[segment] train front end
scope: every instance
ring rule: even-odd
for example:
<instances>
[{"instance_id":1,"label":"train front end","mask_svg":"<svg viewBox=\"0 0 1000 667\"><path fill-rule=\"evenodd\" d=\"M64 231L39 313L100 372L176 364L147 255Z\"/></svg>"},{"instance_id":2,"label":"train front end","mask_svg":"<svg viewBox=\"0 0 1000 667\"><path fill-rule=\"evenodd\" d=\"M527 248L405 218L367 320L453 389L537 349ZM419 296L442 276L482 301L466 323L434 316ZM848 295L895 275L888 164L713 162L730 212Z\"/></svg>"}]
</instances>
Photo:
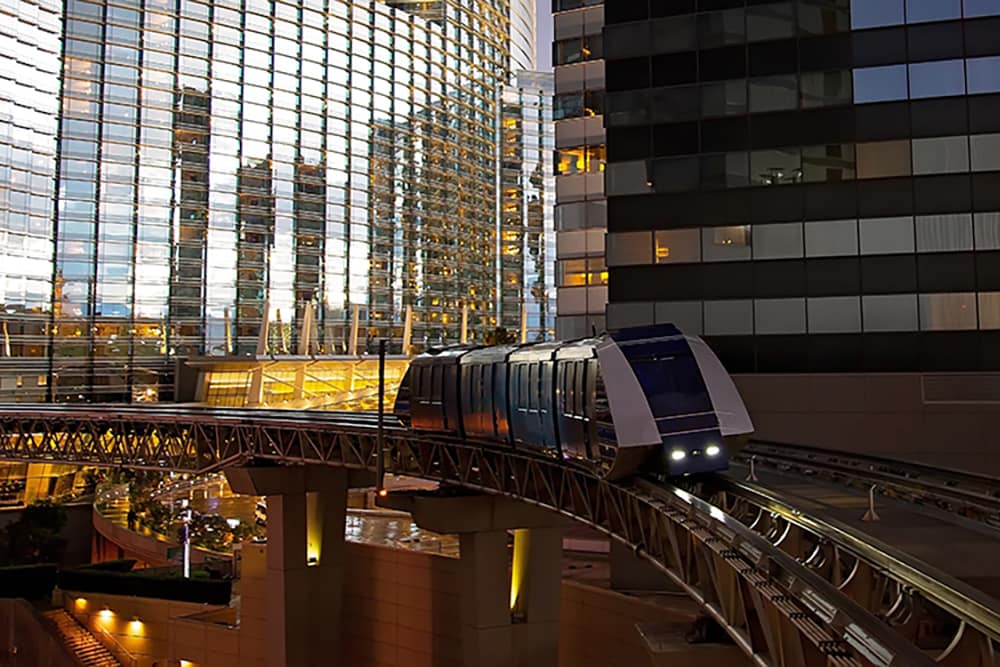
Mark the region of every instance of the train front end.
<instances>
[{"instance_id":1,"label":"train front end","mask_svg":"<svg viewBox=\"0 0 1000 667\"><path fill-rule=\"evenodd\" d=\"M709 472L727 469L729 456L739 448L754 428L742 400L731 378L711 349L698 337L684 335L670 324L621 330L603 337L596 348L602 379L598 391L596 417L598 432L607 452L612 438L614 442L613 464L605 466L606 478L619 479L637 471L672 476Z\"/></svg>"}]
</instances>

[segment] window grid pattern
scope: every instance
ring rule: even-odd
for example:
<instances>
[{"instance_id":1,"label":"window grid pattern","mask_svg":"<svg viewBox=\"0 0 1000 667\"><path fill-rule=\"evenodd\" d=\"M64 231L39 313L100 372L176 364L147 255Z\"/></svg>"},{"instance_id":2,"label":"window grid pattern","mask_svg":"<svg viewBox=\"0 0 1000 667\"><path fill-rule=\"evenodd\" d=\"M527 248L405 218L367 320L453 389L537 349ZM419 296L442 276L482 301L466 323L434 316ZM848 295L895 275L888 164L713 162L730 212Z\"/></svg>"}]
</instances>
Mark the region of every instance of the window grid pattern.
<instances>
[{"instance_id":1,"label":"window grid pattern","mask_svg":"<svg viewBox=\"0 0 1000 667\"><path fill-rule=\"evenodd\" d=\"M555 264L556 246L554 217L555 187L552 158L555 153L552 108L553 77L549 73L519 72L515 83L504 92L501 146L500 269L499 325L512 333L521 331L523 315L528 341L551 339L555 337L556 294Z\"/></svg>"},{"instance_id":2,"label":"window grid pattern","mask_svg":"<svg viewBox=\"0 0 1000 667\"><path fill-rule=\"evenodd\" d=\"M52 235L53 203L57 185L56 140L58 135L60 43L63 3L49 0L3 0L0 4L0 50L4 55L0 62L0 250L0 299L3 305L1 340L4 356L21 358L18 373L44 372L44 361L49 352L48 335L53 306ZM4 387L19 399L34 400L39 392L36 383L15 381L12 376Z\"/></svg>"},{"instance_id":3,"label":"window grid pattern","mask_svg":"<svg viewBox=\"0 0 1000 667\"><path fill-rule=\"evenodd\" d=\"M608 327L673 322L689 333L705 334L731 372L1000 370L996 346L1000 339L998 249L1000 149L1000 4L990 0L750 0L746 2L614 3L606 6L602 47L605 59L608 226Z\"/></svg>"},{"instance_id":4,"label":"window grid pattern","mask_svg":"<svg viewBox=\"0 0 1000 667\"><path fill-rule=\"evenodd\" d=\"M672 323L691 335L723 336L877 333L935 331L1000 330L1000 292L992 292L897 294L849 296L659 302L630 302L608 304L608 322L611 327L641 326L657 323Z\"/></svg>"},{"instance_id":5,"label":"window grid pattern","mask_svg":"<svg viewBox=\"0 0 1000 667\"><path fill-rule=\"evenodd\" d=\"M4 309L19 313L4 324L14 356L51 356L53 397L58 400L132 400L155 386L166 399L175 356L254 353L263 317L271 319L269 350L280 353L295 351L294 332L308 302L315 308L320 351L343 352L353 304L359 304L372 336L401 335L406 306L414 308L414 342L457 341L462 308L468 305L470 330L482 331L497 325L497 154L500 93L513 63L528 64L535 54L524 45L535 20L523 2L513 9L506 0L477 0L467 3L217 0L144 0L138 3L68 0L63 18L60 2L8 0L3 4L5 53L24 53L1 75L28 83L4 87L0 111L17 99L16 133L0 135L0 169L17 177L0 179L1 216L6 249L17 248L29 262L6 262ZM14 47L29 37L37 51Z\"/></svg>"},{"instance_id":6,"label":"window grid pattern","mask_svg":"<svg viewBox=\"0 0 1000 667\"><path fill-rule=\"evenodd\" d=\"M560 339L583 337L606 328L604 315L608 297L603 243L591 242L602 235L607 223L604 181L606 154L604 138L605 104L603 46L604 9L601 0L556 0L553 4L554 36L553 55L555 86L553 116L556 123L556 145L558 149L553 166L556 174L556 196L555 219L559 260L556 274L557 304L556 336Z\"/></svg>"}]
</instances>

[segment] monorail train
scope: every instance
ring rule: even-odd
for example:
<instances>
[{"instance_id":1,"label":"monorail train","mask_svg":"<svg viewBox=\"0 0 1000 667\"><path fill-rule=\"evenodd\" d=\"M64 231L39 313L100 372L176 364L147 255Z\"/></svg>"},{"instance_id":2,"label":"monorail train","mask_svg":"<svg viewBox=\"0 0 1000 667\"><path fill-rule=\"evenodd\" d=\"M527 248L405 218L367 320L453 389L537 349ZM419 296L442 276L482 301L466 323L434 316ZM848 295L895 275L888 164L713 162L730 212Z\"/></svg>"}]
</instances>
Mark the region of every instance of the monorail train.
<instances>
[{"instance_id":1,"label":"monorail train","mask_svg":"<svg viewBox=\"0 0 1000 667\"><path fill-rule=\"evenodd\" d=\"M433 350L414 358L403 380L393 409L397 417L414 430L446 433L529 449L594 467L607 479L619 480L639 472L672 476L726 469L729 456L754 429L742 400L721 362L700 338L683 334L671 324L621 330L582 340L488 347L462 346Z\"/></svg>"}]
</instances>

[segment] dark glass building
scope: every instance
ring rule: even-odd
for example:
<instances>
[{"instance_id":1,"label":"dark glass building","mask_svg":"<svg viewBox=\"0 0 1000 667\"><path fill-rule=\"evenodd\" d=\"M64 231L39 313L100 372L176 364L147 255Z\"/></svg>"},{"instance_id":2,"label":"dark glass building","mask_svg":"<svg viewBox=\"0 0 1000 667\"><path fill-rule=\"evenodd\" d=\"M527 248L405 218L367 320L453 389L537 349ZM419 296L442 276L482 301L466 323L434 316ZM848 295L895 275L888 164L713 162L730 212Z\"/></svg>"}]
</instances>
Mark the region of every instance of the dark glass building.
<instances>
[{"instance_id":1,"label":"dark glass building","mask_svg":"<svg viewBox=\"0 0 1000 667\"><path fill-rule=\"evenodd\" d=\"M755 0L623 0L605 3L606 99L609 299L608 326L670 321L710 342L731 372L762 374L905 372L920 375L922 402L1000 401L1000 392L970 381L951 389L926 373L1000 370L1000 0L806 0L775 2Z\"/></svg>"}]
</instances>

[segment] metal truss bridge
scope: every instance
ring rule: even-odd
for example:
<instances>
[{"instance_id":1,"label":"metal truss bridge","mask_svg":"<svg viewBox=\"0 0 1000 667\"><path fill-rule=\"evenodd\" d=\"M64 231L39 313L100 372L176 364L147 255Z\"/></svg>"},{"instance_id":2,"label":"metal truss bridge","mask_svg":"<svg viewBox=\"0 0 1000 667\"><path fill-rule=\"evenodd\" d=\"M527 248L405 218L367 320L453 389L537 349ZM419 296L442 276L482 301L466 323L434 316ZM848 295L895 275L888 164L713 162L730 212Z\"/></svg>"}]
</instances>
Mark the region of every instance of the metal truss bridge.
<instances>
[{"instance_id":1,"label":"metal truss bridge","mask_svg":"<svg viewBox=\"0 0 1000 667\"><path fill-rule=\"evenodd\" d=\"M415 434L388 417L382 453L385 471L523 500L555 511L589 525L622 542L666 573L713 617L753 661L761 667L870 666L916 667L935 664L991 667L996 628L965 619L952 645L934 659L897 631L890 619L880 619L828 580L717 507L672 485L641 480L626 484L602 481L591 470L527 452L453 438ZM327 465L374 470L379 453L375 416L369 414L176 407L20 405L0 405L0 460L203 473L263 460L286 465Z\"/></svg>"}]
</instances>

